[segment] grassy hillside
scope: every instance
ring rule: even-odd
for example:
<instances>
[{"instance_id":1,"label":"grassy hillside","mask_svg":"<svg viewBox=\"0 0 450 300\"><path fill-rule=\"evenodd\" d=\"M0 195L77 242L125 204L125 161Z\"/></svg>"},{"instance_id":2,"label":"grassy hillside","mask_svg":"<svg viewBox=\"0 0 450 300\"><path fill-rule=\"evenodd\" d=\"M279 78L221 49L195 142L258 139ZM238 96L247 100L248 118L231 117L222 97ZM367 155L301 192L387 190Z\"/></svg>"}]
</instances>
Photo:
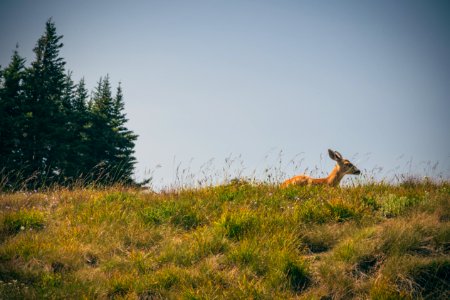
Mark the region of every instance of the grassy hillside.
<instances>
[{"instance_id":1,"label":"grassy hillside","mask_svg":"<svg viewBox=\"0 0 450 300\"><path fill-rule=\"evenodd\" d=\"M45 193L17 193L0 195L0 298L7 299L39 298L192 299L344 299L348 298L371 299L448 299L450 295L450 183L411 182L395 186L380 184L359 186L351 188L295 187L283 190L271 185L235 182L231 185L160 193L148 193L122 188L102 190L81 189L72 191L63 189Z\"/></svg>"}]
</instances>

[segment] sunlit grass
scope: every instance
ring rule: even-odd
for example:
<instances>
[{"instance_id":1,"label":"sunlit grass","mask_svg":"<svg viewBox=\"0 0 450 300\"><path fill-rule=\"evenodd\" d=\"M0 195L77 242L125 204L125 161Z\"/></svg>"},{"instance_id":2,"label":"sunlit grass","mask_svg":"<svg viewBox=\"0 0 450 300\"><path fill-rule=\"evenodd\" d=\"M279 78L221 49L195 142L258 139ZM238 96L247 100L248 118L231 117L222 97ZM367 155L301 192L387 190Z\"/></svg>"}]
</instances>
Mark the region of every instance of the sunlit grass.
<instances>
[{"instance_id":1,"label":"sunlit grass","mask_svg":"<svg viewBox=\"0 0 450 300\"><path fill-rule=\"evenodd\" d=\"M0 296L7 299L38 298L129 298L233 299L346 298L399 299L422 298L447 299L449 295L450 187L449 183L416 182L397 185L371 184L340 188L318 187L291 187L283 190L272 184L237 181L226 185L175 189L157 193L122 187L99 189L56 189L43 193L5 193L0 195Z\"/></svg>"}]
</instances>

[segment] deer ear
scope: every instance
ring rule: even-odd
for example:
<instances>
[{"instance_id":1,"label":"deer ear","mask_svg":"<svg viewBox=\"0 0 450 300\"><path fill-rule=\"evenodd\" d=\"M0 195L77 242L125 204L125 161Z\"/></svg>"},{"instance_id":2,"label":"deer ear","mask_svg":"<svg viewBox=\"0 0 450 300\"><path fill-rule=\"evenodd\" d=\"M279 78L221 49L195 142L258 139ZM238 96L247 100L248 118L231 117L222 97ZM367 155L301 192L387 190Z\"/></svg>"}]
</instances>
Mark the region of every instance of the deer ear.
<instances>
[{"instance_id":1,"label":"deer ear","mask_svg":"<svg viewBox=\"0 0 450 300\"><path fill-rule=\"evenodd\" d=\"M339 160L343 160L343 157L338 151L334 151L335 153L336 158Z\"/></svg>"},{"instance_id":2,"label":"deer ear","mask_svg":"<svg viewBox=\"0 0 450 300\"><path fill-rule=\"evenodd\" d=\"M335 152L333 150L329 149L328 150L329 157L333 160L336 160Z\"/></svg>"},{"instance_id":3,"label":"deer ear","mask_svg":"<svg viewBox=\"0 0 450 300\"><path fill-rule=\"evenodd\" d=\"M332 149L328 149L328 151L329 155L332 160L339 161L343 159L342 155L339 152L331 150Z\"/></svg>"}]
</instances>

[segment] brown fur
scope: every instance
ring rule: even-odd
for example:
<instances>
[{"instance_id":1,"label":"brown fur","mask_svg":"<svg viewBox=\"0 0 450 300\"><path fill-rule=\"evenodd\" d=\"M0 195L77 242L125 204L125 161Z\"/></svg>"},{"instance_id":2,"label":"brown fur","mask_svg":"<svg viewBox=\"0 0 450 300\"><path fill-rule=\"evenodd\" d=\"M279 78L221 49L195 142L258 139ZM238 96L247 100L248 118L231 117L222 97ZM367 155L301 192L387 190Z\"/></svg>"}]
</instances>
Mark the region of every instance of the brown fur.
<instances>
[{"instance_id":1,"label":"brown fur","mask_svg":"<svg viewBox=\"0 0 450 300\"><path fill-rule=\"evenodd\" d=\"M325 178L312 178L306 175L298 175L291 178L283 182L281 185L282 189L291 185L298 185L302 186L305 185L321 185L338 186L344 175L349 174L359 175L360 171L349 161L347 159L343 159L342 155L336 151L328 150L330 158L336 161L337 163L329 175Z\"/></svg>"}]
</instances>

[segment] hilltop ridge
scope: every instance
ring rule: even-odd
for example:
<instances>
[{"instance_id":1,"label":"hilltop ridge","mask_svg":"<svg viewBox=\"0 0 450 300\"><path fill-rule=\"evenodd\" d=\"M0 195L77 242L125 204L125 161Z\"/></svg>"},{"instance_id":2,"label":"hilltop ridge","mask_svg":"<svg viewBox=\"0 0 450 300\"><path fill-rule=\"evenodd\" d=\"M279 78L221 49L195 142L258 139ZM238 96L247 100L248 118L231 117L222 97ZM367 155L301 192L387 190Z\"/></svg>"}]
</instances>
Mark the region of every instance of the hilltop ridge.
<instances>
[{"instance_id":1,"label":"hilltop ridge","mask_svg":"<svg viewBox=\"0 0 450 300\"><path fill-rule=\"evenodd\" d=\"M450 250L450 186L448 182L406 182L400 185L372 184L342 188L316 187L291 187L283 190L273 185L237 181L227 185L194 189L182 189L157 193L143 193L139 190L120 187L101 189L59 189L43 193L5 193L0 195L0 294L2 299L40 298L188 299L397 299L449 299Z\"/></svg>"}]
</instances>

